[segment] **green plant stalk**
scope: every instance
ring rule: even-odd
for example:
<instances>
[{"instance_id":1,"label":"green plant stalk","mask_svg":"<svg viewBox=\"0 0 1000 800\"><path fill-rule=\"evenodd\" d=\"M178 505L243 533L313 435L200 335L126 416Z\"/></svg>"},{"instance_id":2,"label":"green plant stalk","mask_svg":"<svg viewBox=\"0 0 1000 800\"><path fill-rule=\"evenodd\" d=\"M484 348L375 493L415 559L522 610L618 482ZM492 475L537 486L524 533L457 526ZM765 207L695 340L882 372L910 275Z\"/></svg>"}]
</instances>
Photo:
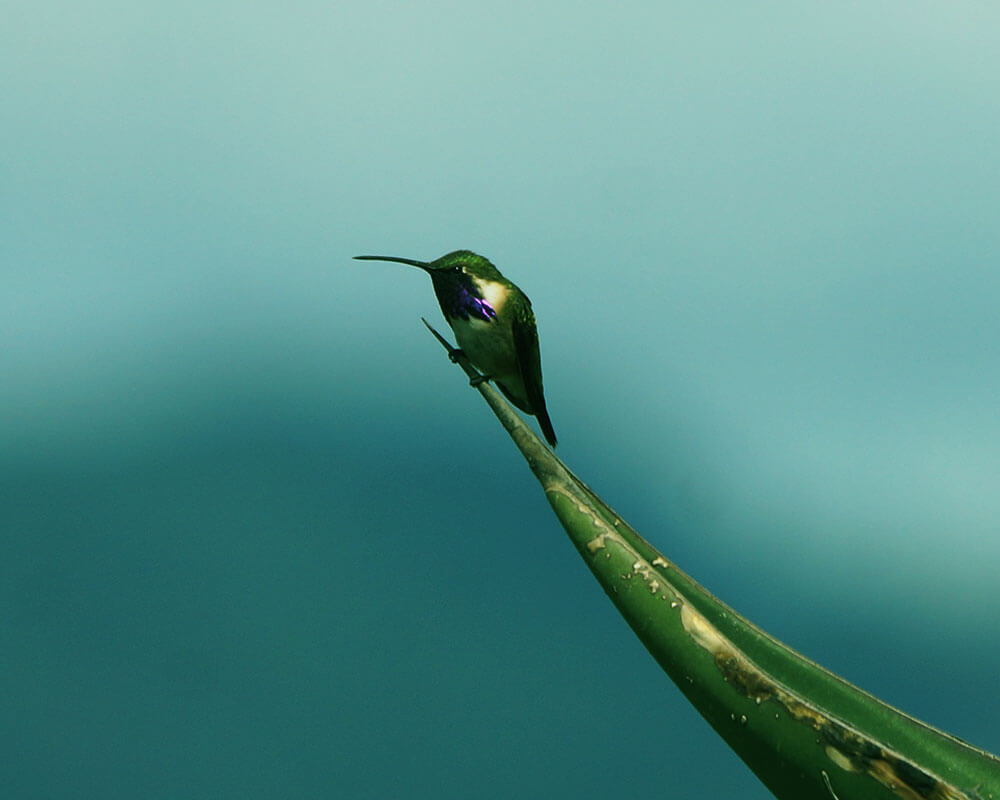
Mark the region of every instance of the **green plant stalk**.
<instances>
[{"instance_id":1,"label":"green plant stalk","mask_svg":"<svg viewBox=\"0 0 1000 800\"><path fill-rule=\"evenodd\" d=\"M906 800L1000 800L1000 759L913 718L847 682L774 639L729 608L664 557L603 502L558 459L487 382L477 386L526 459L573 544L637 636L688 699L776 797L789 800L902 798ZM428 324L429 328L471 379L479 373Z\"/></svg>"}]
</instances>

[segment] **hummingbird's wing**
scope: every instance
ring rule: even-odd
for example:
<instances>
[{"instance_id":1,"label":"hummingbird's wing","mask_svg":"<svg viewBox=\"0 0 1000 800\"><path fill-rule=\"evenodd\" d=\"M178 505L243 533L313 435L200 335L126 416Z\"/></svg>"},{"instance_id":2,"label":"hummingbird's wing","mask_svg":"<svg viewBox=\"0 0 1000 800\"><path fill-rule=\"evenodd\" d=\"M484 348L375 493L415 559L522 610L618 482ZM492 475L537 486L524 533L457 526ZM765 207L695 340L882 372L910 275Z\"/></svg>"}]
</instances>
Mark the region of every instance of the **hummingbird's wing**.
<instances>
[{"instance_id":1,"label":"hummingbird's wing","mask_svg":"<svg viewBox=\"0 0 1000 800\"><path fill-rule=\"evenodd\" d=\"M537 418L547 441L555 448L556 437L546 409L544 398L538 334L533 314L528 304L525 315L515 315L512 325L512 332L519 366L527 398L531 406L531 411Z\"/></svg>"}]
</instances>

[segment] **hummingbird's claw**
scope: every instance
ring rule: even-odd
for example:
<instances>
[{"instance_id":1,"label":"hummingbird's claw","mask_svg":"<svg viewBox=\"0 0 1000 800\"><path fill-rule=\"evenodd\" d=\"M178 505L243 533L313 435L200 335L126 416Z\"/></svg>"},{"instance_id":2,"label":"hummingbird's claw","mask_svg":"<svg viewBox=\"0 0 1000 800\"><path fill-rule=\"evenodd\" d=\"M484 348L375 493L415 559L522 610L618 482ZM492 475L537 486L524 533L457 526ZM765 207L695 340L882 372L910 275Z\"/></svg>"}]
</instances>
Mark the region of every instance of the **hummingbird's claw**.
<instances>
[{"instance_id":1,"label":"hummingbird's claw","mask_svg":"<svg viewBox=\"0 0 1000 800\"><path fill-rule=\"evenodd\" d=\"M459 348L449 348L448 353L449 358L452 363L457 363L459 357L465 355L463 351Z\"/></svg>"}]
</instances>

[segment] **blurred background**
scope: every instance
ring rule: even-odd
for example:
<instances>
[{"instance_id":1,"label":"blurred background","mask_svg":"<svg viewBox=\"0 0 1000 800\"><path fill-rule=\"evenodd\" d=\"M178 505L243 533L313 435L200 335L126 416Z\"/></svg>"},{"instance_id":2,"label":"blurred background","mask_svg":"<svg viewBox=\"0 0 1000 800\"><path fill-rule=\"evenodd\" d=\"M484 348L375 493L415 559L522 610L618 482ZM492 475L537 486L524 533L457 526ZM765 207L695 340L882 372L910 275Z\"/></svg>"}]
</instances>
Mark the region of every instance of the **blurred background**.
<instances>
[{"instance_id":1,"label":"blurred background","mask_svg":"<svg viewBox=\"0 0 1000 800\"><path fill-rule=\"evenodd\" d=\"M359 252L432 259L458 247L483 252L531 296L539 322L548 403L565 462L671 559L752 620L817 661L912 714L989 750L1000 751L995 663L1000 650L1000 416L1000 227L1000 11L994 3L606 3L304 2L297 3L3 2L0 69L0 690L4 699L0 777L6 797L607 797L621 793L769 797L655 666L574 552L521 459L481 400L418 321L443 323L426 275L401 265L350 261Z\"/></svg>"}]
</instances>

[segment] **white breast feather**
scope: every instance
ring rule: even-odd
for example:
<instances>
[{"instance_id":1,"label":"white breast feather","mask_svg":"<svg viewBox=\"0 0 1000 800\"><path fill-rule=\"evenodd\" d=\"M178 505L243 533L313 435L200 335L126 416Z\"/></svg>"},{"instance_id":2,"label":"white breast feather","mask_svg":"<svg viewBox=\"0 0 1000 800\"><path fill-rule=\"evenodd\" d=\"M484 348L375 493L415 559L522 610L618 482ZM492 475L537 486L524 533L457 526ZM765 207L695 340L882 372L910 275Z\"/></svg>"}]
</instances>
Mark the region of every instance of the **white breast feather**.
<instances>
[{"instance_id":1,"label":"white breast feather","mask_svg":"<svg viewBox=\"0 0 1000 800\"><path fill-rule=\"evenodd\" d=\"M473 278L476 286L484 300L499 314L509 295L509 291L503 284L478 278Z\"/></svg>"}]
</instances>

